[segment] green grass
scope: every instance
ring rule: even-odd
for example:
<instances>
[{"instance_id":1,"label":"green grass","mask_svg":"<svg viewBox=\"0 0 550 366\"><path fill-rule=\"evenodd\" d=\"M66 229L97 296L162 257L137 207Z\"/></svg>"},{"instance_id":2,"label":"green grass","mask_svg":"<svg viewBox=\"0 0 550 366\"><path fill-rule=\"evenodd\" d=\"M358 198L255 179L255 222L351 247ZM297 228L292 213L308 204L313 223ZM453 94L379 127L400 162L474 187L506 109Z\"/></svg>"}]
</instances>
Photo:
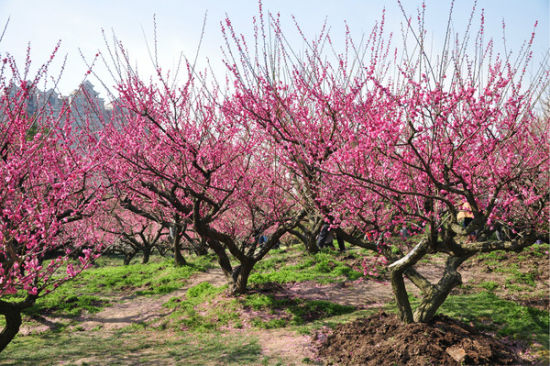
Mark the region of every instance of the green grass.
<instances>
[{"instance_id":1,"label":"green grass","mask_svg":"<svg viewBox=\"0 0 550 366\"><path fill-rule=\"evenodd\" d=\"M355 280L362 276L361 272L357 271L338 259L334 252L329 251L318 253L314 255L305 255L300 258L298 263L290 265L275 266L276 263L284 263L280 259L274 258L259 262L256 266L249 279L250 284L260 284L273 282L282 284L295 282L314 281L318 283L326 283L335 282L343 280Z\"/></svg>"},{"instance_id":2,"label":"green grass","mask_svg":"<svg viewBox=\"0 0 550 366\"><path fill-rule=\"evenodd\" d=\"M529 271L531 272L524 273L518 272L520 273L514 273L510 282L511 283L515 282L523 284L526 284L532 287L536 287L536 285L535 281L537 277L537 272L535 271Z\"/></svg>"},{"instance_id":3,"label":"green grass","mask_svg":"<svg viewBox=\"0 0 550 366\"><path fill-rule=\"evenodd\" d=\"M489 291L493 291L497 289L499 286L499 284L497 282L493 281L485 281L481 283L478 286L485 289Z\"/></svg>"},{"instance_id":4,"label":"green grass","mask_svg":"<svg viewBox=\"0 0 550 366\"><path fill-rule=\"evenodd\" d=\"M236 299L226 299L215 302L217 296L228 288L227 286L215 287L205 281L188 289L185 299L175 298L170 299L164 306L174 310L169 317L170 321L161 326L197 332L201 332L217 330L222 326L233 324L239 321L239 317L237 311L237 303Z\"/></svg>"},{"instance_id":5,"label":"green grass","mask_svg":"<svg viewBox=\"0 0 550 366\"><path fill-rule=\"evenodd\" d=\"M272 319L266 322L259 318L253 319L253 325L262 328L278 328L290 325L303 325L314 320L322 319L350 313L355 311L355 307L336 304L328 301L279 298L270 295L262 294L253 294L245 297L241 302L244 307L248 307L254 310L262 310L274 314L278 311L286 313L286 315L280 318Z\"/></svg>"},{"instance_id":6,"label":"green grass","mask_svg":"<svg viewBox=\"0 0 550 366\"><path fill-rule=\"evenodd\" d=\"M543 244L535 244L526 249L525 251L531 255L537 257L547 257L549 256L548 252L550 249L550 244L546 243L541 243Z\"/></svg>"},{"instance_id":7,"label":"green grass","mask_svg":"<svg viewBox=\"0 0 550 366\"><path fill-rule=\"evenodd\" d=\"M519 260L525 259L529 256L536 257L548 257L548 252L550 249L550 244L546 243L539 244L534 244L526 248L519 254L512 252L508 252L500 250L495 251L487 253L480 254L475 257L478 259L483 260L487 260L492 263L498 264L502 261L511 257L515 257Z\"/></svg>"},{"instance_id":8,"label":"green grass","mask_svg":"<svg viewBox=\"0 0 550 366\"><path fill-rule=\"evenodd\" d=\"M259 364L279 364L277 359L262 355L257 338L242 333L238 336L224 335L217 332L202 334L183 332L162 333L156 330L126 329L122 331L105 333L91 332L74 332L70 333L50 332L46 334L21 337L17 337L0 355L0 365L50 365L54 364L75 365L91 365L166 364L199 365L209 364L228 365Z\"/></svg>"},{"instance_id":9,"label":"green grass","mask_svg":"<svg viewBox=\"0 0 550 366\"><path fill-rule=\"evenodd\" d=\"M506 278L506 285L507 289L515 291L529 291L531 287L536 287L536 280L538 276L538 271L536 268L532 269L527 272L522 272L518 264L516 263L511 263L505 266L500 266L495 269L495 272L503 273L508 275Z\"/></svg>"},{"instance_id":10,"label":"green grass","mask_svg":"<svg viewBox=\"0 0 550 366\"><path fill-rule=\"evenodd\" d=\"M292 329L295 329L299 334L303 334L312 335L318 330L326 327L333 328L343 323L351 322L360 318L364 318L369 316L379 311L381 308L370 308L368 309L358 310L329 317L317 319L297 326L292 326Z\"/></svg>"},{"instance_id":11,"label":"green grass","mask_svg":"<svg viewBox=\"0 0 550 366\"><path fill-rule=\"evenodd\" d=\"M321 301L283 298L277 299L271 295L259 294L245 295L239 298L221 298L217 296L224 291L228 286L218 288L204 282L189 289L187 293L186 299L174 298L163 305L174 310L169 317L170 321L160 327L182 329L194 332L208 332L218 330L222 327L229 326L236 328L242 328L242 320L239 314L242 308L250 308L257 311L261 310L269 314L276 314L273 319L264 320L260 317L252 318L251 323L254 327L266 329L280 328L292 325L303 325L313 320L322 319L353 312L355 308L351 306L345 306L325 301Z\"/></svg>"},{"instance_id":12,"label":"green grass","mask_svg":"<svg viewBox=\"0 0 550 366\"><path fill-rule=\"evenodd\" d=\"M550 316L547 311L540 310L525 306L520 305L514 302L501 299L492 292L487 291L474 294L449 296L440 308L440 312L447 315L461 320L465 322L473 322L477 329L494 332L500 336L506 336L541 343L547 350L549 347L549 338Z\"/></svg>"},{"instance_id":13,"label":"green grass","mask_svg":"<svg viewBox=\"0 0 550 366\"><path fill-rule=\"evenodd\" d=\"M101 258L95 266L84 271L78 276L71 280L66 282L50 293L38 299L34 305L23 312L29 315L48 313L72 317L81 314L84 310L93 313L99 311L110 303L108 297L126 294L145 295L165 294L181 288L185 280L198 271L204 271L212 266L210 257L192 257L189 266L175 267L172 260L154 258L158 260L148 264L134 264L126 266L121 265L122 261L111 257ZM13 296L6 296L3 300L16 302L23 299L25 295L21 293Z\"/></svg>"}]
</instances>

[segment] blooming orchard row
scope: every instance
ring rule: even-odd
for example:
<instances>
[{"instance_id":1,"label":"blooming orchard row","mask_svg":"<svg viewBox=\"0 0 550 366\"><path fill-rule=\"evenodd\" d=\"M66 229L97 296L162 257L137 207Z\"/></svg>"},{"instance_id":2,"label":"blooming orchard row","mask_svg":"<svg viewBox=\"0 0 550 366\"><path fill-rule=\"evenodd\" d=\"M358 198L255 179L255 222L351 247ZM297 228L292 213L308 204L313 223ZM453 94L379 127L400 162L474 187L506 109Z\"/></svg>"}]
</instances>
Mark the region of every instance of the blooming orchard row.
<instances>
[{"instance_id":1,"label":"blooming orchard row","mask_svg":"<svg viewBox=\"0 0 550 366\"><path fill-rule=\"evenodd\" d=\"M549 83L549 71L544 69L527 83L524 77L529 49L518 64L507 55L492 57L493 43L475 42L479 58L470 58L466 52L468 39L447 42L437 59L429 58L423 47L425 30L420 12L418 30L409 20L407 34L416 36L413 52L397 52L409 44L407 39L395 49L384 32L384 18L362 44L356 44L347 32L344 52L326 55L327 43L334 49L328 32L313 40L304 39L306 51L300 56L286 42L278 18L260 11L253 40L238 35L228 19L221 24L226 40L227 87L208 81L189 63L185 83L177 85L157 64L157 81L145 80L135 73L124 56L114 64L127 63L116 87L118 96L111 119L100 132L72 131L70 105L54 116L46 106L34 116L25 115L25 94L46 75L47 64L29 85L8 56L2 70L13 70L11 81L2 73L2 98L0 102L0 309L8 324L0 336L0 347L4 348L18 331L21 311L61 282L79 273L117 233L150 223L150 230L169 231L178 264L186 263L180 252L182 238L201 241L215 253L236 294L246 291L248 277L256 264L286 235L296 235L310 251L323 223L329 223L332 231L349 243L376 251L384 257L376 263L389 263L393 289L403 322L429 321L451 290L460 283L459 265L477 253L501 249L519 251L547 234L548 210L548 141L545 135L549 120L535 114L539 94ZM446 270L437 285L431 283L413 268L424 255L438 252L447 254ZM385 242L403 226L419 228L418 239L390 248ZM413 314L402 276L408 277L422 292L422 301ZM459 212L466 203L473 220L468 226L460 225ZM25 299L5 297L24 290ZM257 237L267 235L267 242L260 244ZM128 54L119 44L116 54Z\"/></svg>"}]
</instances>

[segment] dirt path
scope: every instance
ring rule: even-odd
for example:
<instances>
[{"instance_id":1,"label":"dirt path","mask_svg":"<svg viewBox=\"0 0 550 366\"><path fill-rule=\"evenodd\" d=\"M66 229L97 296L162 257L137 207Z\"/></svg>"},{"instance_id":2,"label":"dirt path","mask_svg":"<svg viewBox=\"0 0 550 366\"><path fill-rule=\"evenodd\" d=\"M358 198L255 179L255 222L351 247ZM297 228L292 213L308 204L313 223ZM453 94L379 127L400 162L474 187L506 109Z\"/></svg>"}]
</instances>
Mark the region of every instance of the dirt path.
<instances>
[{"instance_id":1,"label":"dirt path","mask_svg":"<svg viewBox=\"0 0 550 366\"><path fill-rule=\"evenodd\" d=\"M184 297L188 289L202 282L208 282L215 286L221 286L228 283L221 269L212 269L206 272L199 273L191 277L182 288L165 295L154 297L149 297L130 295L111 299L112 305L95 314L85 314L72 320L77 323L78 330L90 330L100 328L106 330L119 329L134 324L151 321L165 316L171 311L162 306L173 297ZM344 305L350 305L360 309L380 306L392 300L392 293L391 286L388 281L361 280L352 282L326 284L322 285L310 281L293 284L283 288L279 295L294 298L300 298L312 300L325 300ZM37 321L30 324L26 322L22 327L20 333L24 335L35 333L41 333L53 329L61 324L67 323L69 319L47 316L41 316L33 320ZM418 270L431 280L438 277L443 269L442 265L436 264L422 267Z\"/></svg>"},{"instance_id":2,"label":"dirt path","mask_svg":"<svg viewBox=\"0 0 550 366\"><path fill-rule=\"evenodd\" d=\"M170 311L162 306L172 298L176 297L184 297L188 289L202 282L208 282L214 286L221 286L228 283L221 269L212 269L208 271L200 273L190 278L184 286L180 289L165 295L158 297L133 297L121 302L116 302L111 306L104 309L100 312L95 314L89 314L77 319L80 322L79 327L85 330L89 330L99 326L108 330L122 328L137 323L147 322L162 317L170 312Z\"/></svg>"},{"instance_id":3,"label":"dirt path","mask_svg":"<svg viewBox=\"0 0 550 366\"><path fill-rule=\"evenodd\" d=\"M285 288L282 295L294 298L301 298L311 300L323 300L333 302L342 305L349 305L361 309L379 307L393 300L393 294L391 284L388 280L360 279L361 280L326 284L318 284L312 281L297 283ZM443 273L444 267L443 263L431 263L428 265L421 265L416 269L429 280L433 283L437 282ZM405 281L408 290L414 294L419 294L418 290L411 282L406 279Z\"/></svg>"},{"instance_id":4,"label":"dirt path","mask_svg":"<svg viewBox=\"0 0 550 366\"><path fill-rule=\"evenodd\" d=\"M86 314L72 319L78 322L77 329L84 330L89 330L100 327L106 330L110 330L122 328L137 323L148 322L155 319L160 318L168 314L170 310L163 307L163 304L175 297L184 297L188 289L202 282L208 282L215 286L221 286L228 283L221 269L212 269L206 272L202 272L195 275L190 278L181 289L172 292L168 294L156 297L146 297L133 295L115 298L111 299L112 306L107 307L95 314ZM44 316L35 319L39 324L26 324L21 327L20 334L25 335L33 333L40 333L54 328L59 325L67 322L66 319L56 317Z\"/></svg>"}]
</instances>

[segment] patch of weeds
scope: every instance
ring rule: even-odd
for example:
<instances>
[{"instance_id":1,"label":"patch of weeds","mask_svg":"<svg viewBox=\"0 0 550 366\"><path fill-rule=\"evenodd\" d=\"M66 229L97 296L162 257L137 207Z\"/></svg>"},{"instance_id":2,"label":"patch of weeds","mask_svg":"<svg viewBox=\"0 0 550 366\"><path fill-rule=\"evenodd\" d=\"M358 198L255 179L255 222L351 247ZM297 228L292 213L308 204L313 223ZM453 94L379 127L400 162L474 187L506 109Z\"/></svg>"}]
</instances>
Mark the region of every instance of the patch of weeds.
<instances>
[{"instance_id":1,"label":"patch of weeds","mask_svg":"<svg viewBox=\"0 0 550 366\"><path fill-rule=\"evenodd\" d=\"M249 307L256 311L261 310L269 309L283 306L285 301L281 299L276 299L272 296L261 294L252 294L246 296L242 302L245 307Z\"/></svg>"},{"instance_id":2,"label":"patch of weeds","mask_svg":"<svg viewBox=\"0 0 550 366\"><path fill-rule=\"evenodd\" d=\"M314 281L318 283L328 283L342 280L342 277L347 280L355 280L361 277L362 273L354 270L343 262L338 260L333 252L329 251L318 253L312 256L307 257L297 264L281 267L275 270L268 267L258 267L248 280L252 284L260 284L272 282L279 283L288 283L295 282ZM257 270L263 268L265 270Z\"/></svg>"},{"instance_id":3,"label":"patch of weeds","mask_svg":"<svg viewBox=\"0 0 550 366\"><path fill-rule=\"evenodd\" d=\"M67 291L55 291L42 298L38 299L34 305L24 310L24 313L32 316L43 313L44 308L50 313L57 313L72 317L80 315L82 312L86 311L90 313L97 313L109 303L109 301L93 295L76 295L68 294Z\"/></svg>"},{"instance_id":4,"label":"patch of weeds","mask_svg":"<svg viewBox=\"0 0 550 366\"><path fill-rule=\"evenodd\" d=\"M127 332L133 332L142 331L146 329L147 328L147 324L145 322L141 321L139 322L133 323L130 325L122 328L117 331L118 334L121 334Z\"/></svg>"},{"instance_id":5,"label":"patch of weeds","mask_svg":"<svg viewBox=\"0 0 550 366\"><path fill-rule=\"evenodd\" d=\"M493 291L497 289L499 286L499 284L497 282L493 281L485 281L481 283L478 286L485 289L489 291Z\"/></svg>"},{"instance_id":6,"label":"patch of weeds","mask_svg":"<svg viewBox=\"0 0 550 366\"><path fill-rule=\"evenodd\" d=\"M367 309L359 310L347 313L326 318L320 319L294 327L295 331L299 334L306 335L311 335L316 331L322 328L328 327L329 328L334 328L339 325L343 323L347 323L355 320L361 318L367 317L379 311L379 308L371 308Z\"/></svg>"},{"instance_id":7,"label":"patch of weeds","mask_svg":"<svg viewBox=\"0 0 550 366\"><path fill-rule=\"evenodd\" d=\"M531 272L524 273L518 272L520 273L514 273L513 276L513 280L517 281L517 282L526 284L533 287L537 287L535 281L537 277L537 273L533 271L529 271Z\"/></svg>"},{"instance_id":8,"label":"patch of weeds","mask_svg":"<svg viewBox=\"0 0 550 366\"><path fill-rule=\"evenodd\" d=\"M153 329L135 330L129 329L123 332L104 333L86 332L69 332L57 333L47 332L39 335L17 336L2 353L0 364L26 366L59 364L118 365L124 364L145 365L165 364L198 365L211 364L222 365L239 365L260 364L266 358L262 353L257 338L244 334L237 336L220 334L219 332L203 333L173 332L165 333ZM274 364L275 359L269 358L269 365Z\"/></svg>"},{"instance_id":9,"label":"patch of weeds","mask_svg":"<svg viewBox=\"0 0 550 366\"><path fill-rule=\"evenodd\" d=\"M188 289L185 299L177 298L172 298L162 306L174 309L170 317L171 320L169 326L177 328L202 332L217 330L221 326L239 321L237 310L237 301L234 299L228 299L216 300L216 297L227 288L227 286L215 287L206 281Z\"/></svg>"},{"instance_id":10,"label":"patch of weeds","mask_svg":"<svg viewBox=\"0 0 550 366\"><path fill-rule=\"evenodd\" d=\"M468 291L473 289L473 285L469 283L465 283L467 284L462 284L457 287L465 291ZM491 282L493 281L488 281Z\"/></svg>"},{"instance_id":11,"label":"patch of weeds","mask_svg":"<svg viewBox=\"0 0 550 366\"><path fill-rule=\"evenodd\" d=\"M525 250L531 255L537 257L547 257L549 256L548 252L550 249L550 244L546 243L541 243L543 244L534 244Z\"/></svg>"},{"instance_id":12,"label":"patch of weeds","mask_svg":"<svg viewBox=\"0 0 550 366\"><path fill-rule=\"evenodd\" d=\"M517 263L510 263L504 266L498 266L495 270L495 272L508 273L515 274L520 273L519 271L519 267Z\"/></svg>"},{"instance_id":13,"label":"patch of weeds","mask_svg":"<svg viewBox=\"0 0 550 366\"><path fill-rule=\"evenodd\" d=\"M210 283L206 282L202 282L188 289L186 294L188 299L199 298L203 298L209 295L216 294L220 292L219 288L214 287Z\"/></svg>"},{"instance_id":14,"label":"patch of weeds","mask_svg":"<svg viewBox=\"0 0 550 366\"><path fill-rule=\"evenodd\" d=\"M274 313L277 311L283 311L287 313L289 317L274 319L268 321L264 321L259 318L253 319L252 325L263 328L277 328L289 325L301 325L316 320L349 313L355 311L355 307L336 304L328 301L280 298L276 298L272 296L263 294L251 294L240 300L242 305L253 309L257 311L260 310L270 313Z\"/></svg>"},{"instance_id":15,"label":"patch of weeds","mask_svg":"<svg viewBox=\"0 0 550 366\"><path fill-rule=\"evenodd\" d=\"M251 323L254 327L264 329L269 329L282 328L288 325L288 320L286 319L281 318L271 319L267 321L264 320L258 317L251 319Z\"/></svg>"},{"instance_id":16,"label":"patch of weeds","mask_svg":"<svg viewBox=\"0 0 550 366\"><path fill-rule=\"evenodd\" d=\"M482 260L487 260L500 261L504 260L508 258L508 254L504 251L500 250L496 250L498 251L494 251L486 253L479 254L476 258Z\"/></svg>"},{"instance_id":17,"label":"patch of weeds","mask_svg":"<svg viewBox=\"0 0 550 366\"><path fill-rule=\"evenodd\" d=\"M548 332L550 324L550 316L548 312L525 306L521 306L514 302L501 299L492 292L485 291L480 293L464 295L451 295L443 304L440 310L442 313L466 322L473 322L477 328L483 330L494 331L500 336L509 336L530 341L535 341L541 343L547 350L549 345L549 336Z\"/></svg>"},{"instance_id":18,"label":"patch of weeds","mask_svg":"<svg viewBox=\"0 0 550 366\"><path fill-rule=\"evenodd\" d=\"M311 300L307 301L300 301L295 305L289 307L287 311L293 314L293 318L290 324L296 325L300 325L313 320L330 317L347 313L353 312L356 307L332 303L328 301L316 300Z\"/></svg>"},{"instance_id":19,"label":"patch of weeds","mask_svg":"<svg viewBox=\"0 0 550 366\"><path fill-rule=\"evenodd\" d=\"M517 292L527 291L531 288L515 283L512 279L508 278L507 278L505 282L505 287L508 291Z\"/></svg>"},{"instance_id":20,"label":"patch of weeds","mask_svg":"<svg viewBox=\"0 0 550 366\"><path fill-rule=\"evenodd\" d=\"M33 306L23 312L28 315L43 314L54 314L74 317L85 311L92 313L98 312L111 303L106 297L123 293L132 292L138 295L145 295L164 294L181 288L183 281L198 271L204 271L212 267L211 257L201 256L203 257L194 257L188 266L175 267L172 260L163 259L146 264L120 265L114 267L115 259L111 258L102 261L98 259L95 266L82 272L78 277L64 283L46 296L39 298ZM3 300L10 302L16 302L24 299L26 295L23 291L15 295L4 296Z\"/></svg>"},{"instance_id":21,"label":"patch of weeds","mask_svg":"<svg viewBox=\"0 0 550 366\"><path fill-rule=\"evenodd\" d=\"M490 260L484 260L483 263L485 266L490 267L495 267L501 264L499 261L492 259Z\"/></svg>"}]
</instances>

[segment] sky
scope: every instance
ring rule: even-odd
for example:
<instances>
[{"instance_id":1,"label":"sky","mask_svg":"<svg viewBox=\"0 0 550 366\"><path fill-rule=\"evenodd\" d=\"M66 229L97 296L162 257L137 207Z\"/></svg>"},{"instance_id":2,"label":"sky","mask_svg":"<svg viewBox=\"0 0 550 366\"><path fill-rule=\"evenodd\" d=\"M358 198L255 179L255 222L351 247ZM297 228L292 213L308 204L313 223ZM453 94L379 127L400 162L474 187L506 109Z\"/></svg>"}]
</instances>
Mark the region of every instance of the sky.
<instances>
[{"instance_id":1,"label":"sky","mask_svg":"<svg viewBox=\"0 0 550 366\"><path fill-rule=\"evenodd\" d=\"M258 0L160 0L156 1L144 0L0 0L0 23L2 27L9 21L6 32L0 43L0 55L12 54L22 68L24 64L27 47L30 43L31 58L35 67L47 60L56 43L61 39L61 48L50 71L52 75L58 74L65 54L67 58L58 90L65 95L77 87L84 78L87 68L80 53L89 60L98 52L106 53L102 28L111 40L113 32L125 46L143 74L151 73L152 67L146 46L153 44L153 16L156 16L159 60L164 70L174 68L181 52L192 58L198 47L203 21L206 13L205 31L199 55L202 63L208 57L217 70L221 70L219 49L223 42L219 23L228 15L237 31L249 36L252 29L252 17L258 13ZM264 9L281 15L284 29L291 42L299 47L301 43L292 21L293 15L308 37L318 34L325 19L335 41L342 40L346 21L354 38L359 39L362 34L370 31L385 9L386 13L386 25L389 30L399 33L400 25L404 19L395 0L263 0ZM487 37L493 37L498 44L502 43L502 20L506 25L506 39L509 49L519 49L523 41L530 37L534 23L538 21L534 50L534 62L539 62L550 47L550 0L478 0L477 8L485 11ZM435 45L439 44L444 33L449 11L450 0L426 0L426 28ZM455 31L462 32L474 2L469 0L457 0L453 11ZM418 0L402 0L406 12L413 15L422 2ZM115 81L99 66L94 69L105 84L110 87ZM106 95L97 81L90 78L101 94Z\"/></svg>"}]
</instances>

